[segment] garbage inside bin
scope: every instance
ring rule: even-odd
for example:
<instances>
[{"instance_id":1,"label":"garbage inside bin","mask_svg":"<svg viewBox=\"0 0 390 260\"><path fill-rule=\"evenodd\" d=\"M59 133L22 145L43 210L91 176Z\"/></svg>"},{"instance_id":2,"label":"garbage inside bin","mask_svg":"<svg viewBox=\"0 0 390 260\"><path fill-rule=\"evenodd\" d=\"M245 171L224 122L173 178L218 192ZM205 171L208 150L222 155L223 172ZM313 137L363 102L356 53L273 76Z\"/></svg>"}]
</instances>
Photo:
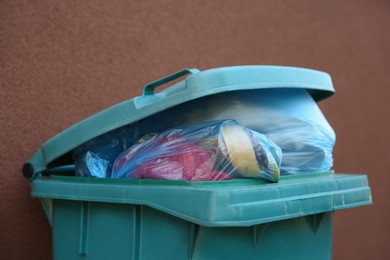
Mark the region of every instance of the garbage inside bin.
<instances>
[{"instance_id":1,"label":"garbage inside bin","mask_svg":"<svg viewBox=\"0 0 390 260\"><path fill-rule=\"evenodd\" d=\"M204 180L208 181L241 178L262 178L276 182L280 179L279 169L282 155L280 148L263 135L242 126L231 120L224 121L213 121L179 126L155 135L131 147L119 155L114 163L112 177L117 178L140 178L178 180Z\"/></svg>"},{"instance_id":2,"label":"garbage inside bin","mask_svg":"<svg viewBox=\"0 0 390 260\"><path fill-rule=\"evenodd\" d=\"M153 132L158 133L185 124L206 122L212 120L220 120L233 119L252 130L265 135L282 149L283 157L280 168L280 175L310 174L316 172L329 172L333 165L333 158L332 153L335 142L335 134L314 100L306 90L301 89L277 88L275 89L260 89L230 92L217 94L189 101L178 105L148 117L133 126L134 132L143 135ZM76 164L76 173L81 176L88 176L83 169L94 168L92 176L99 177L111 177L111 168L106 168L106 164L111 166L116 157L107 160L99 157L107 157L102 149L98 149L102 152L97 154L91 151L87 154L78 155L77 148L75 155L76 161L81 163ZM147 175L152 178L175 178L171 172L171 177L165 176ZM112 144L111 140L106 137L106 147ZM115 132L108 136L110 136L116 140ZM86 144L80 149L85 150ZM110 149L107 154L112 154ZM107 174L102 169L107 169ZM133 173L133 177L138 175ZM99 136L98 141L102 139Z\"/></svg>"},{"instance_id":3,"label":"garbage inside bin","mask_svg":"<svg viewBox=\"0 0 390 260\"><path fill-rule=\"evenodd\" d=\"M279 89L262 89L230 92L218 94L187 102L156 114L143 120L139 126L141 132L147 129L157 131L187 123L193 123L214 120L233 119L248 128L265 135L282 149L283 156L280 175L304 174L316 172L327 172L332 168L333 164L332 152L335 141L335 133L323 115L316 103L305 89L291 89L281 88Z\"/></svg>"}]
</instances>

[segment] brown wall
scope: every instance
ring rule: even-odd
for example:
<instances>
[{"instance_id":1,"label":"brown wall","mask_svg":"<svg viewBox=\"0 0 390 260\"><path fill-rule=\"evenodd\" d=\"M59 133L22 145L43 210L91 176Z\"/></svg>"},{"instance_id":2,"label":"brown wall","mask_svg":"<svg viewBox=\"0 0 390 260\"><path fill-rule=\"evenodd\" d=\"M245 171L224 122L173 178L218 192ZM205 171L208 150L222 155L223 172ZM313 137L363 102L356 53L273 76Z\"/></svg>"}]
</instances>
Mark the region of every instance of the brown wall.
<instances>
[{"instance_id":1,"label":"brown wall","mask_svg":"<svg viewBox=\"0 0 390 260\"><path fill-rule=\"evenodd\" d=\"M21 166L47 139L76 122L106 107L139 94L143 84L186 67L208 68L232 65L253 64L269 64L299 66L328 71L332 76L337 92L332 98L321 103L321 107L337 134L337 144L334 152L336 172L368 173L374 201L373 206L341 211L335 214L333 249L334 259L390 259L388 248L390 211L389 197L390 169L388 131L389 127L390 9L390 1L313 1L309 0L291 1L260 0L246 1L227 0L187 1L172 0L158 1L42 1L2 0L0 4L0 139L0 259L51 259L50 227L37 200L30 197L28 184L21 174Z\"/></svg>"}]
</instances>

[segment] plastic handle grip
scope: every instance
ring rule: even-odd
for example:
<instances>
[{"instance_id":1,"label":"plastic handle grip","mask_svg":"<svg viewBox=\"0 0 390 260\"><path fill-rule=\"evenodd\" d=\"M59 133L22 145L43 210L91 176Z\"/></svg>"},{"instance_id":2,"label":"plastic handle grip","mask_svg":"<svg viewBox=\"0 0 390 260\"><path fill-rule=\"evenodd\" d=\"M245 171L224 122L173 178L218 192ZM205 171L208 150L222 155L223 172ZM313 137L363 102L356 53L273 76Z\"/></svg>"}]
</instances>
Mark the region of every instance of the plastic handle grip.
<instances>
[{"instance_id":1,"label":"plastic handle grip","mask_svg":"<svg viewBox=\"0 0 390 260\"><path fill-rule=\"evenodd\" d=\"M157 87L165 84L176 79L188 74L194 74L199 72L199 70L195 68L191 69L186 68L186 69L181 70L172 74L157 80L149 83L144 86L143 91L143 96L152 95L154 94L154 91Z\"/></svg>"}]
</instances>

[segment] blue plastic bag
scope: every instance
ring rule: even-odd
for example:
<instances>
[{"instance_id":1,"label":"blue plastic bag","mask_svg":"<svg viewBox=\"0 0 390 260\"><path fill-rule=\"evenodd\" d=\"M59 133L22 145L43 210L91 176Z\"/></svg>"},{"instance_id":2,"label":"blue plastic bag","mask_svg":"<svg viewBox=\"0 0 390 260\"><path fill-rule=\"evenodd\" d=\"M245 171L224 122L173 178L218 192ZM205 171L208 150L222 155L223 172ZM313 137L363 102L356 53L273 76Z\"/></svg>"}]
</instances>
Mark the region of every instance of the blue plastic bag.
<instances>
[{"instance_id":1,"label":"blue plastic bag","mask_svg":"<svg viewBox=\"0 0 390 260\"><path fill-rule=\"evenodd\" d=\"M75 163L76 175L83 177L95 177L104 178L111 177L111 174L113 163L118 155L136 142L138 135L138 131L135 124L131 124L131 125L119 128L95 138L87 142L76 148L73 152L73 158Z\"/></svg>"}]
</instances>

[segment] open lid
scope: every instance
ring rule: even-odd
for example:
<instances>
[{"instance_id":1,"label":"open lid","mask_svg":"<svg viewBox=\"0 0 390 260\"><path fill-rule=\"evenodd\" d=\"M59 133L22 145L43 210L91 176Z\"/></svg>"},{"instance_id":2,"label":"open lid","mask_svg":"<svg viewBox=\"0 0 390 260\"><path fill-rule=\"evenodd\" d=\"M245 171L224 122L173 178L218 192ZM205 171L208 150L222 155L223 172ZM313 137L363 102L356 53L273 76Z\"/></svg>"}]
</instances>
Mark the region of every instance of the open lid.
<instances>
[{"instance_id":1,"label":"open lid","mask_svg":"<svg viewBox=\"0 0 390 260\"><path fill-rule=\"evenodd\" d=\"M35 174L49 168L52 162L89 140L113 130L137 121L182 103L199 98L211 95L230 91L277 88L299 88L306 89L317 102L332 95L334 90L330 76L326 73L314 70L300 68L277 66L235 66L218 68L202 71L195 69L185 69L145 85L141 96L135 97L108 108L75 124L47 141L42 146L29 160L23 167L23 175L30 180ZM186 75L185 79L156 94L155 88Z\"/></svg>"}]
</instances>

